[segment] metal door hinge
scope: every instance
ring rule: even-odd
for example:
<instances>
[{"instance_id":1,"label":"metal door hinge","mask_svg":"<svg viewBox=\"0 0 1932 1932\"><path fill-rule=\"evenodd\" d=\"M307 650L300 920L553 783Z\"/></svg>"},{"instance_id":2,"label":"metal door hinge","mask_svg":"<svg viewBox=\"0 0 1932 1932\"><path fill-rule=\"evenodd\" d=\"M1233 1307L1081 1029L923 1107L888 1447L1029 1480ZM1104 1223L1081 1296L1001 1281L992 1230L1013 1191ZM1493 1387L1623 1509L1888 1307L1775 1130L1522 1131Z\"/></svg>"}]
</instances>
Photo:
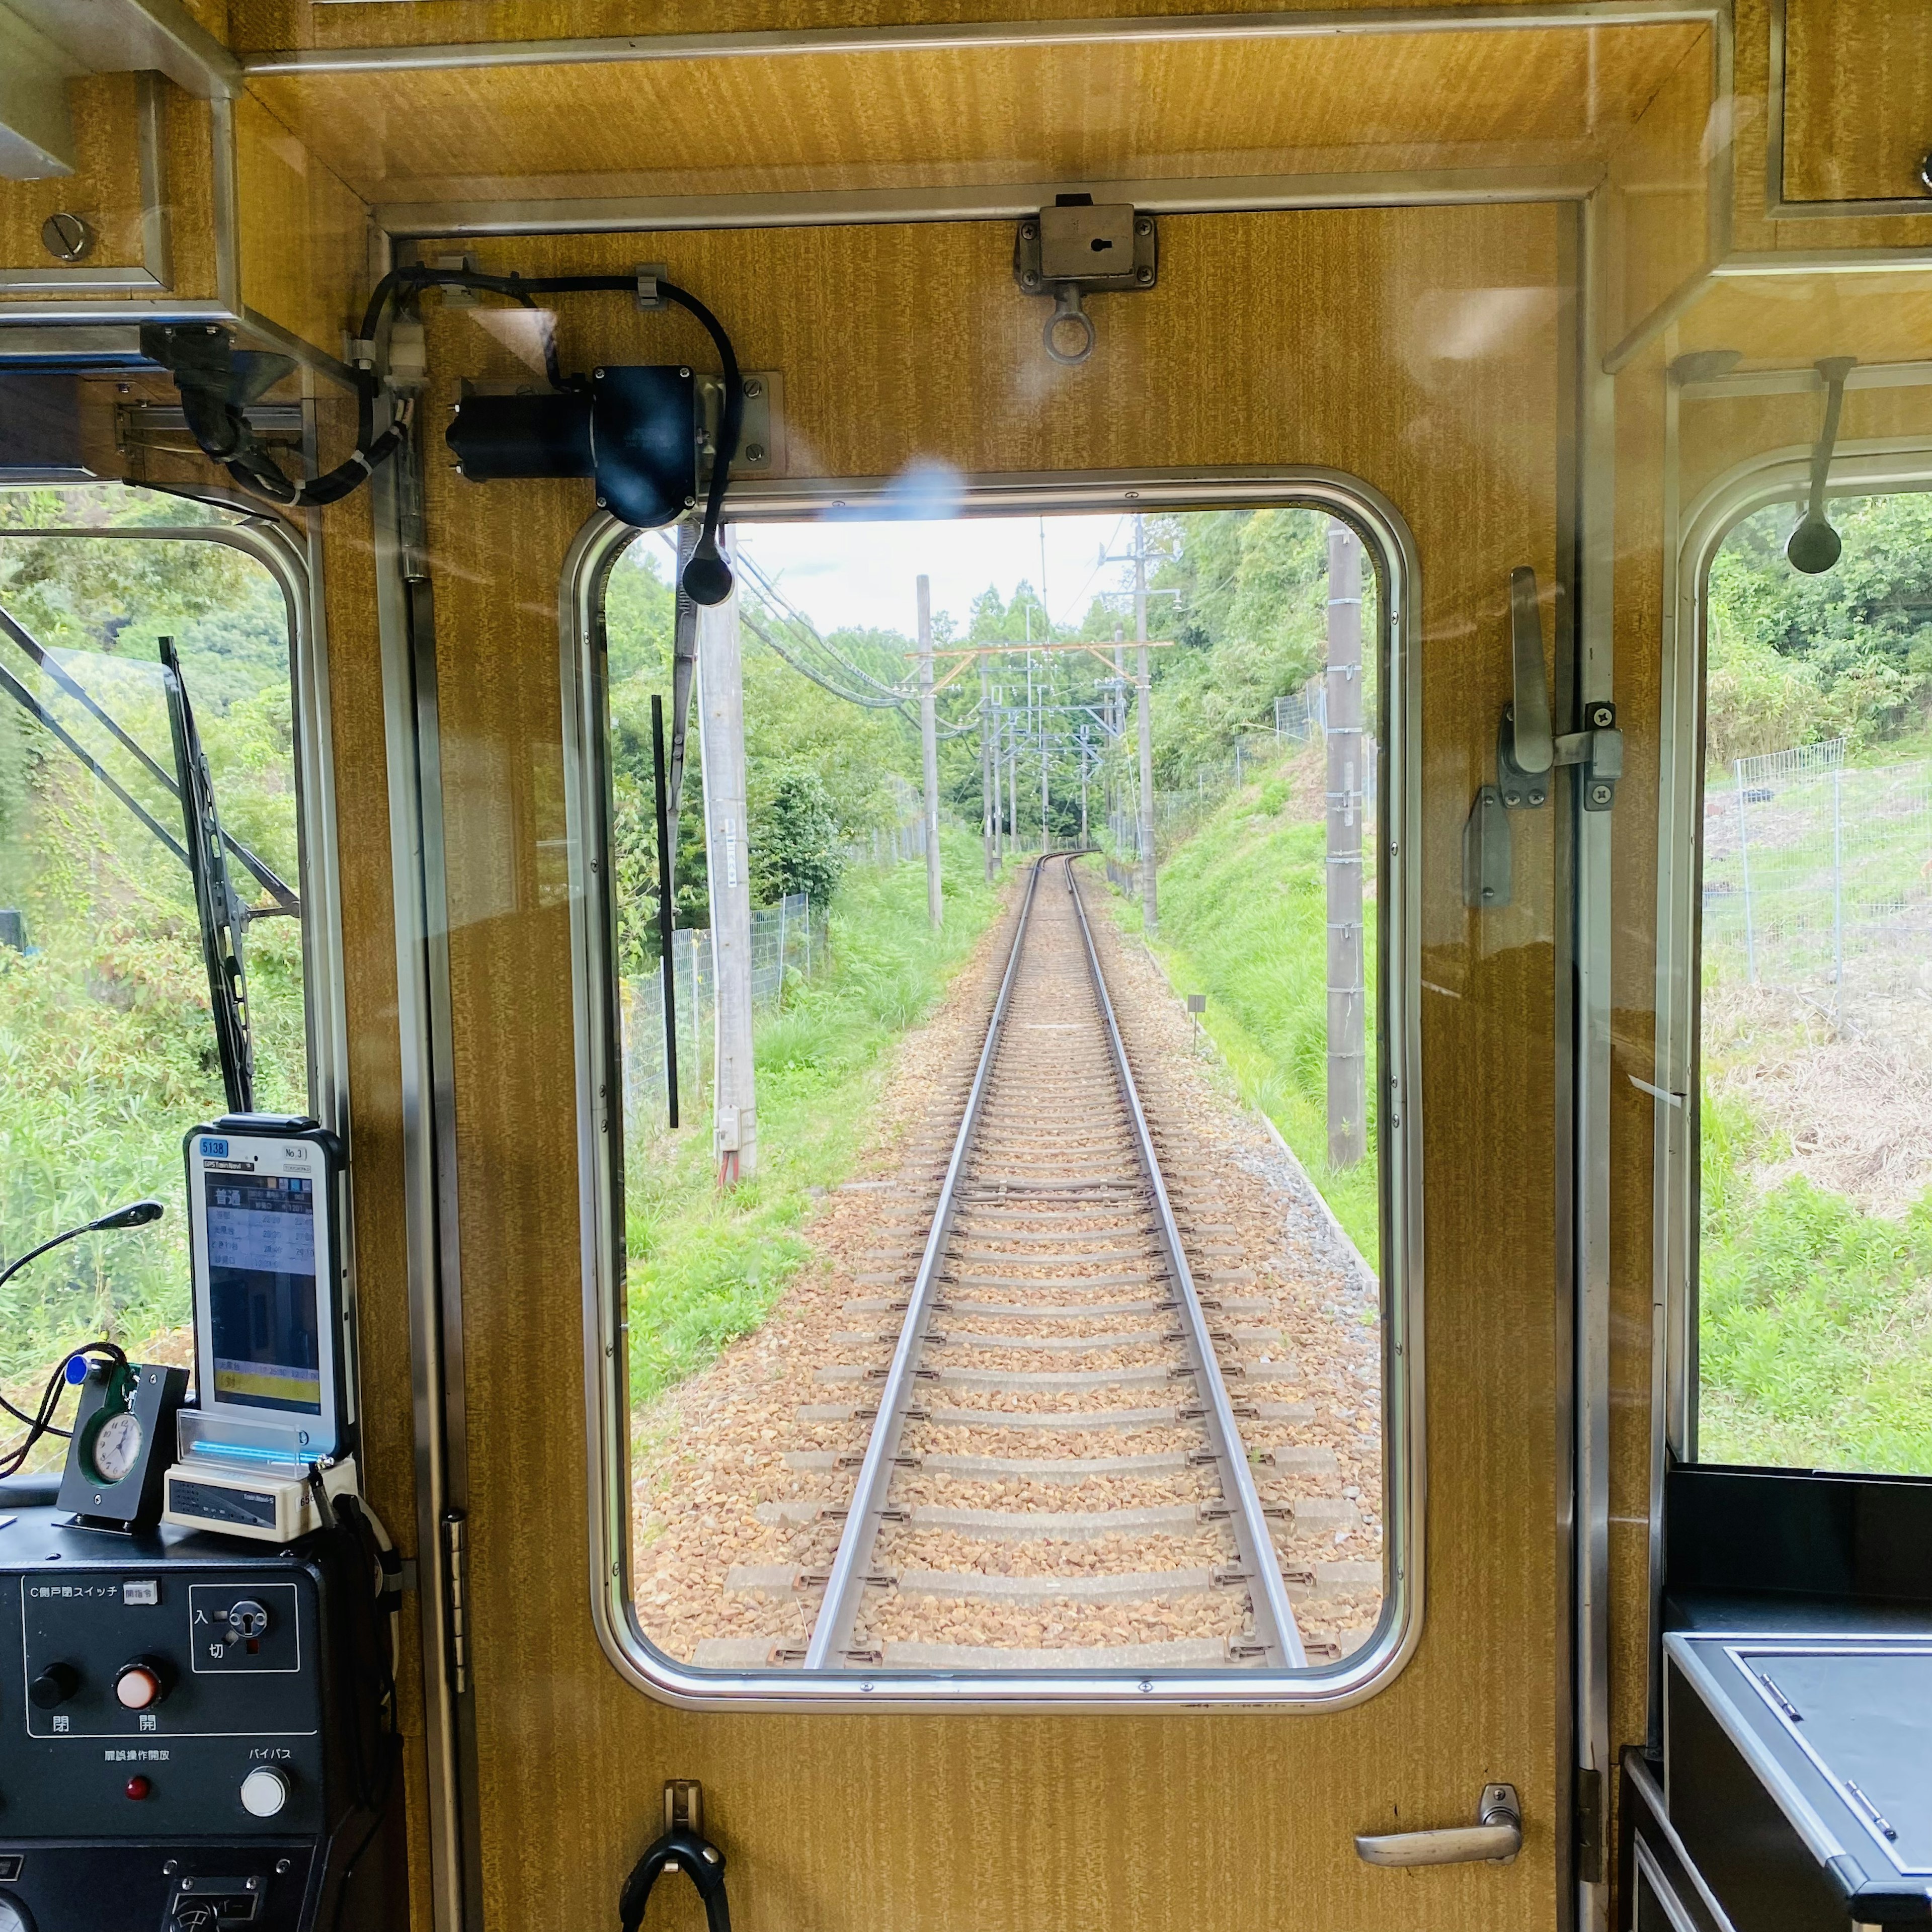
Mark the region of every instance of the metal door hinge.
<instances>
[{"instance_id":1,"label":"metal door hinge","mask_svg":"<svg viewBox=\"0 0 1932 1932\"><path fill-rule=\"evenodd\" d=\"M445 1516L442 1523L445 1567L446 1611L449 1639L448 1664L453 1687L458 1696L467 1694L466 1575L466 1520L462 1512L452 1511Z\"/></svg>"},{"instance_id":2,"label":"metal door hinge","mask_svg":"<svg viewBox=\"0 0 1932 1932\"><path fill-rule=\"evenodd\" d=\"M1580 1882L1593 1885L1602 1882L1604 1875L1604 1778L1600 1770L1579 1768L1576 1775L1576 1873Z\"/></svg>"}]
</instances>

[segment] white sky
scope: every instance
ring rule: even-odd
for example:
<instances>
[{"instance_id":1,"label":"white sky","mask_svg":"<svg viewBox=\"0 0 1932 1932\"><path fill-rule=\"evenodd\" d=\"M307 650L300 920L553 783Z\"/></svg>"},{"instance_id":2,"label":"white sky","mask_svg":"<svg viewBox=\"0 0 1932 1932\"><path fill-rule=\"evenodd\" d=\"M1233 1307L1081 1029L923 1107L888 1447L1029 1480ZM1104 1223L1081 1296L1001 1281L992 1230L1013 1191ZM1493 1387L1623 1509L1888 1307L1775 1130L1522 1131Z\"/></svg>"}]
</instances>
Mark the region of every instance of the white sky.
<instances>
[{"instance_id":1,"label":"white sky","mask_svg":"<svg viewBox=\"0 0 1932 1932\"><path fill-rule=\"evenodd\" d=\"M1063 515L1045 517L989 517L938 520L827 519L789 525L739 525L734 538L743 551L824 633L842 626L890 628L910 637L916 632L916 578L929 575L934 612L950 612L963 634L974 598L991 584L1008 601L1021 580L1042 588L1043 530L1046 600L1055 623L1078 622L1098 591L1121 587L1129 572L1120 564L1096 568L1102 544L1117 554L1131 540L1130 526L1121 516Z\"/></svg>"}]
</instances>

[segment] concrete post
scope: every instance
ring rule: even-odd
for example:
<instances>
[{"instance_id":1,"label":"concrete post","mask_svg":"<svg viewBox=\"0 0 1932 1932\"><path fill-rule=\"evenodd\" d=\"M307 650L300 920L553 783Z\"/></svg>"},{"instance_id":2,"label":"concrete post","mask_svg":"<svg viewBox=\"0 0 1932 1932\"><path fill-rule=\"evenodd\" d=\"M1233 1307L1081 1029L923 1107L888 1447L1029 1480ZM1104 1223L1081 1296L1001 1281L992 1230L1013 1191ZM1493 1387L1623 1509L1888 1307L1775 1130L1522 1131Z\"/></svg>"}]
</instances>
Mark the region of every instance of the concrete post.
<instances>
[{"instance_id":1,"label":"concrete post","mask_svg":"<svg viewBox=\"0 0 1932 1932\"><path fill-rule=\"evenodd\" d=\"M1150 934L1157 931L1158 922L1154 811L1155 805L1151 745L1150 658L1147 644L1147 549L1144 518L1137 514L1135 521L1135 603L1136 638L1139 644L1137 698L1140 787L1141 851L1140 861L1144 930Z\"/></svg>"},{"instance_id":2,"label":"concrete post","mask_svg":"<svg viewBox=\"0 0 1932 1932\"><path fill-rule=\"evenodd\" d=\"M752 1178L756 1171L756 1112L752 1042L751 924L740 610L736 592L724 603L700 608L697 623L698 668L715 996L714 1147L720 1186Z\"/></svg>"},{"instance_id":3,"label":"concrete post","mask_svg":"<svg viewBox=\"0 0 1932 1932\"><path fill-rule=\"evenodd\" d=\"M938 830L938 788L933 649L929 578L922 574L916 580L918 639L920 656L920 716L923 774L923 820L928 920L932 929L938 930L943 925L943 898Z\"/></svg>"}]
</instances>

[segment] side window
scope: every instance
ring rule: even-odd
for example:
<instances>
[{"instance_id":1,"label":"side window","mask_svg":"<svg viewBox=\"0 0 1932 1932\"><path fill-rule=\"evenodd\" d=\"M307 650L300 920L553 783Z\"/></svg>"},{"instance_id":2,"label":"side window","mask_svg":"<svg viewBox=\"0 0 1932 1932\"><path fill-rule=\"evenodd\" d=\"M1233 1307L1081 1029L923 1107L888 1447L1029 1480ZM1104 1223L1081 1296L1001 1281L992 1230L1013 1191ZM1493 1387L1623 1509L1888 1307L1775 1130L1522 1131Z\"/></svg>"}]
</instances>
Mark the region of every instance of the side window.
<instances>
[{"instance_id":1,"label":"side window","mask_svg":"<svg viewBox=\"0 0 1932 1932\"><path fill-rule=\"evenodd\" d=\"M850 1695L853 1672L884 1672L896 1694L940 1694L958 1677L1024 1679L1023 1695L1346 1695L1401 1652L1416 1575L1401 1326L1413 1235L1400 1208L1414 1120L1394 1130L1406 927L1388 853L1402 764L1390 752L1406 664L1388 592L1404 567L1394 541L1308 502L1254 500L1174 510L880 521L852 510L736 525L736 598L680 628L668 542L616 533L585 570L604 621L586 623L585 820L602 822L577 862L579 948L600 949L579 992L598 1003L622 1123L580 1107L581 1144L605 1204L600 1319L626 1338L605 1385L612 1640L646 1682L691 1695Z\"/></svg>"},{"instance_id":2,"label":"side window","mask_svg":"<svg viewBox=\"0 0 1932 1932\"><path fill-rule=\"evenodd\" d=\"M158 651L160 637L175 639L229 838L230 876L250 911L243 939L260 1109L311 1112L309 1027L304 992L302 836L288 600L274 574L244 551L195 536L130 535L214 521L193 506L120 489L0 492L0 1259L17 1256L60 1230L143 1196L160 1198L169 1212L141 1234L81 1240L14 1277L0 1301L0 1375L12 1394L78 1341L105 1335L138 1360L191 1364L181 1141L187 1126L225 1110Z\"/></svg>"},{"instance_id":3,"label":"side window","mask_svg":"<svg viewBox=\"0 0 1932 1932\"><path fill-rule=\"evenodd\" d=\"M1932 1474L1932 494L1840 498L1832 506L1844 554L1828 572L1801 574L1784 555L1793 512L1768 508L1737 524L1715 553L1707 579L1700 1042L1696 1446L1702 1460Z\"/></svg>"}]
</instances>

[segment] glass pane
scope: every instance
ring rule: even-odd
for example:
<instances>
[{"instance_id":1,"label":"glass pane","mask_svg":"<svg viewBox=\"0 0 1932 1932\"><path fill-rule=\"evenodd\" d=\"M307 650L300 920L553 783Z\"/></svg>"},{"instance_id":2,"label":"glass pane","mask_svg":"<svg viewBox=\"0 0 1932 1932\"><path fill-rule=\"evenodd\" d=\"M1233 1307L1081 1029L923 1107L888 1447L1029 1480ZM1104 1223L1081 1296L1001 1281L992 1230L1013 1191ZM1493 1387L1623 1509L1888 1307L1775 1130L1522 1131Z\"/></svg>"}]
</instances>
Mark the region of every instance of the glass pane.
<instances>
[{"instance_id":1,"label":"glass pane","mask_svg":"<svg viewBox=\"0 0 1932 1932\"><path fill-rule=\"evenodd\" d=\"M1708 1460L1932 1474L1932 496L1844 499L1831 512L1845 547L1835 568L1802 575L1784 555L1794 512L1766 509L1732 530L1709 572L1701 1011L1702 1066L1700 1450Z\"/></svg>"},{"instance_id":2,"label":"glass pane","mask_svg":"<svg viewBox=\"0 0 1932 1932\"><path fill-rule=\"evenodd\" d=\"M1384 1604L1378 888L1382 627L1376 569L1355 535L1316 509L1273 506L1182 514L748 524L737 530L734 629L742 664L745 819L706 809L704 659L677 812L671 964L680 1122L669 1126L651 699L672 715L673 556L667 540L640 537L612 572L606 594L617 964L622 1028L634 1608L644 1636L674 1660L722 1670L801 1666L818 1636L830 1669L1256 1670L1336 1662L1373 1635ZM719 1115L718 879L748 872L755 1122ZM954 1210L928 1269L921 1263L1028 889L1042 852L1085 855L1042 870L978 1125L964 1146ZM1085 932L1118 1020L1198 1306L1174 1275L1095 992ZM919 697L922 577L933 650L941 923L929 924ZM1144 815L1138 694L1140 636L1149 639L1151 800ZM885 1472L882 1526L854 1505L872 1444ZM1144 816L1154 828L1157 931L1142 900ZM1246 1566L1258 1520L1276 1582ZM889 1375L912 1310L907 1376ZM844 1565L875 1582L841 1596Z\"/></svg>"},{"instance_id":3,"label":"glass pane","mask_svg":"<svg viewBox=\"0 0 1932 1932\"><path fill-rule=\"evenodd\" d=\"M175 637L228 834L298 898L300 874L287 614L279 586L252 559L208 542L34 537L10 533L35 524L200 520L183 506L106 492L21 493L0 499L0 604L18 629L0 638L0 1262L129 1199L160 1198L168 1214L152 1227L73 1241L20 1271L0 1294L0 1376L10 1398L38 1394L51 1364L76 1342L106 1335L140 1360L191 1362L181 1140L190 1125L226 1111L184 839L157 638ZM231 874L244 898L262 912L244 934L260 1108L306 1113L310 1108L300 920L278 915L262 877L230 850Z\"/></svg>"}]
</instances>

